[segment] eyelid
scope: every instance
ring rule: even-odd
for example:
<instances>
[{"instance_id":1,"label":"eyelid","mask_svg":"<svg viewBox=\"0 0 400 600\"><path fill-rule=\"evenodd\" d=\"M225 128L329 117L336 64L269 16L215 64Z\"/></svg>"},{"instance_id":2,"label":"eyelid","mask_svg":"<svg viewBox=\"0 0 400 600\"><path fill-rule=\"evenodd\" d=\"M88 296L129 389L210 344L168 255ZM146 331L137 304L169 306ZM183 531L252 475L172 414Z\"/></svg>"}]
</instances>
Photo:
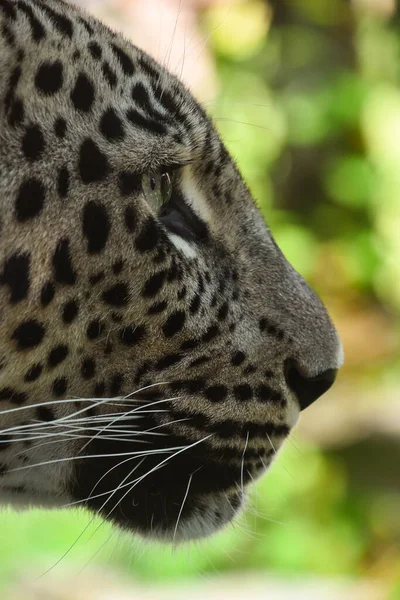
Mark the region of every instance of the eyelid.
<instances>
[{"instance_id":1,"label":"eyelid","mask_svg":"<svg viewBox=\"0 0 400 600\"><path fill-rule=\"evenodd\" d=\"M169 161L165 161L161 168L168 169L166 170L176 171L194 163L194 159L186 159L188 160Z\"/></svg>"}]
</instances>

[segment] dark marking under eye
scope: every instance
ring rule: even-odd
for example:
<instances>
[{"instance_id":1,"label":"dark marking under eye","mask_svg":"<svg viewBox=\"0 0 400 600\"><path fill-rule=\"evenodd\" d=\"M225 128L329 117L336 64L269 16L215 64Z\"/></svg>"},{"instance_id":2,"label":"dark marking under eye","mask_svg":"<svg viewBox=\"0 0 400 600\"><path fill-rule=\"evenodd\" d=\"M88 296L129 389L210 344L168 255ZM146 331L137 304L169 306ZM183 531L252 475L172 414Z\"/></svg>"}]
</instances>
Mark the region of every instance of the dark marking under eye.
<instances>
[{"instance_id":1,"label":"dark marking under eye","mask_svg":"<svg viewBox=\"0 0 400 600\"><path fill-rule=\"evenodd\" d=\"M198 217L185 201L183 195L174 189L170 199L162 208L159 217L164 226L170 231L178 235L188 241L206 241L209 236L209 231L207 226L202 219Z\"/></svg>"}]
</instances>

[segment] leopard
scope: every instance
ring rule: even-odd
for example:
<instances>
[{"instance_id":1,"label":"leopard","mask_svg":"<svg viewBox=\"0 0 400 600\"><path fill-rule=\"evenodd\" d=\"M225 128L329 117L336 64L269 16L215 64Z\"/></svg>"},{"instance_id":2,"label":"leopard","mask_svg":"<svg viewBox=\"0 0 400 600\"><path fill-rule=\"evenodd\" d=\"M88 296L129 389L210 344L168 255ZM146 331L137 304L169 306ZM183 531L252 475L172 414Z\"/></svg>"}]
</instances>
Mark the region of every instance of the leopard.
<instances>
[{"instance_id":1,"label":"leopard","mask_svg":"<svg viewBox=\"0 0 400 600\"><path fill-rule=\"evenodd\" d=\"M243 511L252 482L266 473L304 410L330 388L343 361L342 343L324 304L281 252L236 163L223 142L212 119L181 80L160 63L78 7L60 0L0 0L0 503L24 510L78 506L134 535L168 542L201 539L227 526Z\"/></svg>"}]
</instances>

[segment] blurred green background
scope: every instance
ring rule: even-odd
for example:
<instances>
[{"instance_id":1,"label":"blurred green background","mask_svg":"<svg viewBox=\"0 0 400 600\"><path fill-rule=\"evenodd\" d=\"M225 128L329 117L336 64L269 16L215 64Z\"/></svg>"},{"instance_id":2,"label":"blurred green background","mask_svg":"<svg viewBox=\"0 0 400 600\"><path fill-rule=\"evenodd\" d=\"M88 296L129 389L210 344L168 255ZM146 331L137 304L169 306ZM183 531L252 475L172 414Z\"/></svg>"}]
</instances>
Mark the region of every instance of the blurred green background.
<instances>
[{"instance_id":1,"label":"blurred green background","mask_svg":"<svg viewBox=\"0 0 400 600\"><path fill-rule=\"evenodd\" d=\"M0 574L3 587L21 564L34 564L37 573L71 564L83 570L90 563L121 570L126 576L150 581L208 577L232 572L259 571L284 578L297 575L376 580L382 584L381 598L400 599L400 380L399 375L400 269L400 12L395 0L351 0L188 1L190 12L185 25L184 8L173 3L174 16L182 17L186 37L197 34L201 43L196 60L204 82L209 77L211 92L205 106L214 118L285 255L322 296L343 338L346 361L336 386L317 404L309 408L269 474L256 484L247 513L237 523L209 541L178 548L156 547L128 537L97 521L81 535L90 519L84 512L0 513ZM80 2L106 19L128 21L134 8L138 16L145 5L139 1Z\"/></svg>"}]
</instances>

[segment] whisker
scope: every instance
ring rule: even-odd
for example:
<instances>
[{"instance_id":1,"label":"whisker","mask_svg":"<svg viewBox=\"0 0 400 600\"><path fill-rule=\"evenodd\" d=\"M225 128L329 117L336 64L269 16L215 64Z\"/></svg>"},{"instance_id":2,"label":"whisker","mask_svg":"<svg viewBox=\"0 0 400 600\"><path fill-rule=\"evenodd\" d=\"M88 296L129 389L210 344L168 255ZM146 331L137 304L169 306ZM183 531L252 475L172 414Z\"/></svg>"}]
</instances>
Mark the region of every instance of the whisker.
<instances>
[{"instance_id":1,"label":"whisker","mask_svg":"<svg viewBox=\"0 0 400 600\"><path fill-rule=\"evenodd\" d=\"M244 465L245 453L247 449L249 438L249 430L247 433L246 440L244 448L242 455L241 468L241 486L242 496L244 496Z\"/></svg>"},{"instance_id":2,"label":"whisker","mask_svg":"<svg viewBox=\"0 0 400 600\"><path fill-rule=\"evenodd\" d=\"M174 530L173 538L174 542L177 532L178 527L182 512L187 498L192 480L193 476L193 472L189 478L189 479L186 491L181 505Z\"/></svg>"},{"instance_id":3,"label":"whisker","mask_svg":"<svg viewBox=\"0 0 400 600\"><path fill-rule=\"evenodd\" d=\"M172 451L178 448L182 448L182 445L177 447L173 447L166 449L159 449L147 451L128 452L120 453L111 453L92 455L83 455L50 460L11 469L8 469L8 473L14 472L47 465L78 460L82 460L100 458L107 458L123 456L139 456L151 454L163 453Z\"/></svg>"}]
</instances>

